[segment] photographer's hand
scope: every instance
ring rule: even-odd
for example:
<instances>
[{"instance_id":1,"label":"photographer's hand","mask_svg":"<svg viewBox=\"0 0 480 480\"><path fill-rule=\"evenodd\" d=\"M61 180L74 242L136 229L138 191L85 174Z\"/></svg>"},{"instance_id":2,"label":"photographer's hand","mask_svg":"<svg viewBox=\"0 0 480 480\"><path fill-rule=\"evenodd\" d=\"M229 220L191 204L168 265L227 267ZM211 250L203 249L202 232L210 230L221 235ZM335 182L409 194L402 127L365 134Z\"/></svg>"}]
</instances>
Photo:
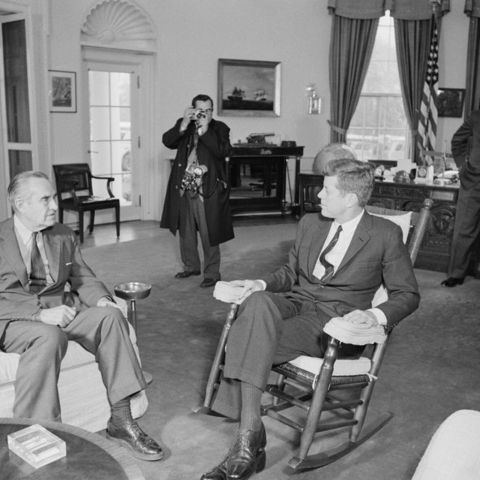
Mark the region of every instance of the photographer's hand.
<instances>
[{"instance_id":1,"label":"photographer's hand","mask_svg":"<svg viewBox=\"0 0 480 480\"><path fill-rule=\"evenodd\" d=\"M191 106L184 110L183 118L182 122L180 126L180 131L183 132L186 130L195 113L195 109Z\"/></svg>"},{"instance_id":2,"label":"photographer's hand","mask_svg":"<svg viewBox=\"0 0 480 480\"><path fill-rule=\"evenodd\" d=\"M208 130L209 121L208 118L204 117L197 119L196 123L198 131L198 133L200 136L206 133Z\"/></svg>"}]
</instances>

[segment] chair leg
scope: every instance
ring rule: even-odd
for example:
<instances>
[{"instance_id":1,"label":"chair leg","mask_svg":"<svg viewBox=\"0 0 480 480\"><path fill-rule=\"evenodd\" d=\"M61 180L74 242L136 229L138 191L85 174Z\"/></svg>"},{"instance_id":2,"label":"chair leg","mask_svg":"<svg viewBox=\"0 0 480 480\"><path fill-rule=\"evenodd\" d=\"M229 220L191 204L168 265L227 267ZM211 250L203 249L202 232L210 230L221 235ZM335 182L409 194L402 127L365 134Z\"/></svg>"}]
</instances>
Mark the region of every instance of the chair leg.
<instances>
[{"instance_id":1,"label":"chair leg","mask_svg":"<svg viewBox=\"0 0 480 480\"><path fill-rule=\"evenodd\" d=\"M192 411L196 413L208 413L211 409L214 394L219 382L221 370L225 356L225 348L232 324L236 318L238 310L238 305L234 304L231 304L221 336L218 345L206 388L205 398L203 404L193 407Z\"/></svg>"},{"instance_id":2,"label":"chair leg","mask_svg":"<svg viewBox=\"0 0 480 480\"><path fill-rule=\"evenodd\" d=\"M94 227L95 216L95 212L96 211L92 210L90 212L90 220L89 229L89 233L92 234Z\"/></svg>"},{"instance_id":3,"label":"chair leg","mask_svg":"<svg viewBox=\"0 0 480 480\"><path fill-rule=\"evenodd\" d=\"M322 410L323 404L327 395L333 373L334 364L338 356L338 341L332 338L330 338L328 347L324 357L324 361L320 371L317 385L316 385L307 417L304 430L301 436L300 446L298 456L293 458L289 461L289 465L293 468L301 468L302 462L306 459L315 434L317 430L318 423Z\"/></svg>"},{"instance_id":4,"label":"chair leg","mask_svg":"<svg viewBox=\"0 0 480 480\"><path fill-rule=\"evenodd\" d=\"M118 207L115 207L116 228L117 238L121 237L120 236L120 206L116 206Z\"/></svg>"},{"instance_id":5,"label":"chair leg","mask_svg":"<svg viewBox=\"0 0 480 480\"><path fill-rule=\"evenodd\" d=\"M81 211L79 213L79 231L80 243L83 243L84 241L84 213L85 212Z\"/></svg>"}]
</instances>

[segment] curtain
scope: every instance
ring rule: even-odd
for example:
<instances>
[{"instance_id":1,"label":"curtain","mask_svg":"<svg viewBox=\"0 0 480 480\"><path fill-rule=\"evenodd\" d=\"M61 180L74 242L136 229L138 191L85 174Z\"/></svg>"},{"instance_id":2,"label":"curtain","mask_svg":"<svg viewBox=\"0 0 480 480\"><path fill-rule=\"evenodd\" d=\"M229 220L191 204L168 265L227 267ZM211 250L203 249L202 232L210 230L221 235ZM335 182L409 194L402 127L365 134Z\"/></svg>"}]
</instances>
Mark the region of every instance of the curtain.
<instances>
[{"instance_id":1,"label":"curtain","mask_svg":"<svg viewBox=\"0 0 480 480\"><path fill-rule=\"evenodd\" d=\"M466 90L465 99L465 105L464 114L465 118L469 115L471 111L480 108L480 0L466 0L465 7L465 12L470 18L467 54Z\"/></svg>"},{"instance_id":2,"label":"curtain","mask_svg":"<svg viewBox=\"0 0 480 480\"><path fill-rule=\"evenodd\" d=\"M398 59L403 96L407 118L412 132L412 141L415 146L420 105L427 65L433 21L432 12L439 18L450 10L450 0L328 0L328 9L333 16L330 49L330 82L331 104L331 142L345 142L347 130L358 103L363 84L371 57L379 18L384 15L385 9L390 11L395 20ZM466 0L476 3L480 4L480 0ZM413 149L415 160L419 154Z\"/></svg>"},{"instance_id":3,"label":"curtain","mask_svg":"<svg viewBox=\"0 0 480 480\"><path fill-rule=\"evenodd\" d=\"M395 19L394 22L397 56L402 93L403 102L407 119L411 132L411 139L412 143L411 150L414 162L418 164L419 156L419 152L417 142L418 126L423 89L427 70L427 62L429 54L432 31L434 27L434 21L430 11L430 20L405 20Z\"/></svg>"},{"instance_id":4,"label":"curtain","mask_svg":"<svg viewBox=\"0 0 480 480\"><path fill-rule=\"evenodd\" d=\"M328 0L328 8L330 12L340 16L359 19L367 19L378 18L384 15L385 10L390 10L390 13L393 17L405 20L425 20L429 19L432 13L432 8L436 10L441 16L450 10L450 0ZM474 6L480 13L480 0L466 0L467 4L474 4Z\"/></svg>"},{"instance_id":5,"label":"curtain","mask_svg":"<svg viewBox=\"0 0 480 480\"><path fill-rule=\"evenodd\" d=\"M361 91L371 57L378 25L378 19L353 19L334 15L333 20L330 48L330 81L331 103L331 129L330 142L335 143L345 143L347 131L358 103Z\"/></svg>"}]
</instances>

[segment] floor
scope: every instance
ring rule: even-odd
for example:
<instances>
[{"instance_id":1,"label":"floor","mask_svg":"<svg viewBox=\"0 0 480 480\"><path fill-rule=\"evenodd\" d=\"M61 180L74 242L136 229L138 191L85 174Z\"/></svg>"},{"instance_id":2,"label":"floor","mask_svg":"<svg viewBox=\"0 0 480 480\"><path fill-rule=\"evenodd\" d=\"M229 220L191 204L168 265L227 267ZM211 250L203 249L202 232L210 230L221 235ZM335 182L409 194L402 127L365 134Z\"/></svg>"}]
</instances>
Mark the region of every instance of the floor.
<instances>
[{"instance_id":1,"label":"floor","mask_svg":"<svg viewBox=\"0 0 480 480\"><path fill-rule=\"evenodd\" d=\"M130 221L121 223L121 233L120 238L115 238L115 225L111 224L95 226L92 234L85 232L84 241L82 245L82 250L95 247L117 243L121 243L143 238L153 238L159 235L170 234L167 230L159 228L159 221ZM239 215L233 217L234 227L249 226L262 226L274 224L295 224L299 221L292 215L279 215L273 214L271 215Z\"/></svg>"},{"instance_id":2,"label":"floor","mask_svg":"<svg viewBox=\"0 0 480 480\"><path fill-rule=\"evenodd\" d=\"M136 251L152 239L155 245L151 265L144 266L140 274L153 278L156 293L139 305L139 344L145 369L155 376L147 392L151 407L140 421L142 427L160 441L165 448L166 458L161 462L137 462L146 480L199 480L202 473L222 459L234 435L236 425L222 418L192 414L191 409L203 396L204 387L225 315L225 309L213 299L211 293L198 288L199 278L195 277L179 282L171 281L177 267L178 248L177 241L167 230L159 229L158 222L123 222L120 239L116 239L114 225L96 226L93 235L86 234L82 250L87 261L102 278L112 269L101 265L106 254L114 253L110 246L119 244L117 250L132 253L120 270L134 271ZM452 289L441 288L440 283L445 277L444 273L415 270L422 298L420 308L395 331L382 371L382 382L377 385L371 408L375 411L392 411L395 415L393 420L370 440L348 456L319 470L293 475L300 480L410 480L431 437L443 420L458 409L477 409L480 404L480 389L478 385L478 360L480 353L480 335L478 281L469 277L463 286ZM273 234L281 238L285 231L293 238L296 221L292 216L270 216L266 217L235 217L236 239L226 244L233 266L255 274L264 268L262 250L256 257L257 266L245 261L244 244L266 244ZM287 480L291 474L285 466L296 446L296 436L287 428L266 418L265 423L268 432L267 469L253 478L260 480ZM272 228L238 228L268 225ZM177 297L176 306L170 299Z\"/></svg>"}]
</instances>

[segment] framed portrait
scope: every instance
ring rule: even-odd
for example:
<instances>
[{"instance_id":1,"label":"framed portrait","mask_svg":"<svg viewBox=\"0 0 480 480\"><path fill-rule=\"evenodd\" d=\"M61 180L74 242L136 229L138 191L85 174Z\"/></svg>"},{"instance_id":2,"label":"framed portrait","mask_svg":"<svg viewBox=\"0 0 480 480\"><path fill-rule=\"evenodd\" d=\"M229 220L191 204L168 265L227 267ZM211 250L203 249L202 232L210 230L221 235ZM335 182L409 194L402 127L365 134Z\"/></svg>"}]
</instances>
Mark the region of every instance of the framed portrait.
<instances>
[{"instance_id":1,"label":"framed portrait","mask_svg":"<svg viewBox=\"0 0 480 480\"><path fill-rule=\"evenodd\" d=\"M76 86L76 72L54 71L49 71L49 92L50 112L76 113L77 109Z\"/></svg>"},{"instance_id":2,"label":"framed portrait","mask_svg":"<svg viewBox=\"0 0 480 480\"><path fill-rule=\"evenodd\" d=\"M225 116L280 117L281 68L281 63L270 61L257 61L226 59L219 59L218 64L218 115Z\"/></svg>"},{"instance_id":3,"label":"framed portrait","mask_svg":"<svg viewBox=\"0 0 480 480\"><path fill-rule=\"evenodd\" d=\"M464 101L465 93L465 89L444 88L440 88L438 91L437 108L439 117L461 117L463 112Z\"/></svg>"}]
</instances>

